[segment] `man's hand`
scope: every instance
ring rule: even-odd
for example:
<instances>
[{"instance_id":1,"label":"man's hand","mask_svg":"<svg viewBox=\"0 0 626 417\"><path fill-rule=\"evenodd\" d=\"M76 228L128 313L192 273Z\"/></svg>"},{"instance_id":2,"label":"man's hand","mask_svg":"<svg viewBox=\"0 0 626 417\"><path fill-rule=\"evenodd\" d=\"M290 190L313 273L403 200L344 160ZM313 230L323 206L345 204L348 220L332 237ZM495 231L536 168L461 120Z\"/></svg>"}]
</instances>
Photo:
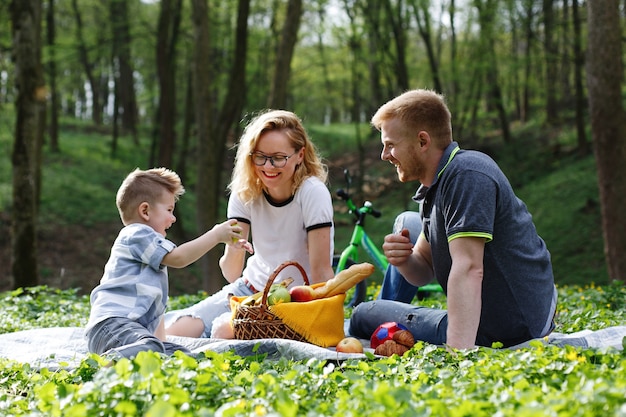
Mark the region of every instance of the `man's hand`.
<instances>
[{"instance_id":1,"label":"man's hand","mask_svg":"<svg viewBox=\"0 0 626 417\"><path fill-rule=\"evenodd\" d=\"M406 262L411 255L414 247L409 238L409 229L402 229L400 233L396 233L385 236L383 246L382 244L383 251L390 264L397 266L401 265Z\"/></svg>"}]
</instances>

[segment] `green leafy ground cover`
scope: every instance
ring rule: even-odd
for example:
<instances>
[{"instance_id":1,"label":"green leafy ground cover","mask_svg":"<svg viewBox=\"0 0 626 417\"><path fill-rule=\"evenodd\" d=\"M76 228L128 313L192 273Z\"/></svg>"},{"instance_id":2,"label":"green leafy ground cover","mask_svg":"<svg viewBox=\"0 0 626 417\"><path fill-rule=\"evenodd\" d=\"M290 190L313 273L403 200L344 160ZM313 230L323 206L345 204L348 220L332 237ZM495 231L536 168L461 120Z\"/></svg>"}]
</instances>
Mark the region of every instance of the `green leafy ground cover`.
<instances>
[{"instance_id":1,"label":"green leafy ground cover","mask_svg":"<svg viewBox=\"0 0 626 417\"><path fill-rule=\"evenodd\" d=\"M34 369L26 365L0 358L0 413L8 415L57 416L357 416L373 415L414 416L419 415L450 416L626 416L626 354L622 351L546 346L540 343L518 350L481 348L462 352L453 352L423 343L418 343L402 357L348 361L344 362L270 360L261 355L243 358L236 355L207 353L205 358L195 359L182 355L166 358L150 353L142 354L132 361L122 360L112 367L104 367L100 357L93 355L83 361L77 370ZM78 296L75 291L39 287L0 294L0 333L40 327L85 325L89 309L87 296ZM559 286L558 331L568 333L586 329L594 330L625 323L626 287L616 286ZM171 308L181 307L202 299L203 293L172 298ZM436 297L421 301L424 305L445 307L445 299ZM369 293L372 297L376 288L370 286Z\"/></svg>"}]
</instances>

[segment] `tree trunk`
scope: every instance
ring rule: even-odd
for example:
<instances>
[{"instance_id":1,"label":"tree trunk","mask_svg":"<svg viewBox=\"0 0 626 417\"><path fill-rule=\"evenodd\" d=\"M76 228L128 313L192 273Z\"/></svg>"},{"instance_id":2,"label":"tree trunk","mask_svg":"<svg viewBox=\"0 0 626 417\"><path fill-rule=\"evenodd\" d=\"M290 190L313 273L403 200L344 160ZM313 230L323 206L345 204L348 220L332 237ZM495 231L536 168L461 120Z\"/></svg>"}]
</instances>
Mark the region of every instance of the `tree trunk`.
<instances>
[{"instance_id":1,"label":"tree trunk","mask_svg":"<svg viewBox=\"0 0 626 417\"><path fill-rule=\"evenodd\" d=\"M574 31L574 71L575 97L577 144L578 153L582 156L590 154L591 148L586 136L585 125L586 104L583 86L583 71L585 63L584 53L582 49L581 32L581 22L579 14L579 7L578 0L573 0L572 11Z\"/></svg>"},{"instance_id":2,"label":"tree trunk","mask_svg":"<svg viewBox=\"0 0 626 417\"><path fill-rule=\"evenodd\" d=\"M125 0L110 0L110 21L112 25L113 58L116 88L116 94L120 94L118 102L120 106L121 124L124 130L132 134L134 142L138 145L137 124L138 112L135 93L130 46L131 44L130 27L128 15L128 2Z\"/></svg>"},{"instance_id":3,"label":"tree trunk","mask_svg":"<svg viewBox=\"0 0 626 417\"><path fill-rule=\"evenodd\" d=\"M618 0L588 1L588 45L587 78L593 145L597 164L605 253L609 277L613 280L626 280L626 218L622 215L626 204L626 131L626 117L622 100L621 88L623 77L622 50Z\"/></svg>"},{"instance_id":4,"label":"tree trunk","mask_svg":"<svg viewBox=\"0 0 626 417\"><path fill-rule=\"evenodd\" d=\"M82 17L76 0L72 0L72 9L74 14L76 25L76 36L78 47L78 54L80 62L84 69L92 92L92 120L97 126L102 125L103 120L102 115L103 111L101 90L100 85L100 81L93 71L93 63L90 63L87 45L84 39Z\"/></svg>"},{"instance_id":5,"label":"tree trunk","mask_svg":"<svg viewBox=\"0 0 626 417\"><path fill-rule=\"evenodd\" d=\"M115 82L114 87L113 102L113 109L112 130L111 153L111 158L115 158L117 154L117 147L119 135L119 109L120 107L118 90L119 86Z\"/></svg>"},{"instance_id":6,"label":"tree trunk","mask_svg":"<svg viewBox=\"0 0 626 417\"><path fill-rule=\"evenodd\" d=\"M400 0L395 8L391 4L390 0L384 0L385 7L387 12L390 28L394 38L396 53L395 69L396 77L396 87L398 92L403 92L409 89L409 78L406 60L406 33L404 11L404 7L401 0Z\"/></svg>"},{"instance_id":7,"label":"tree trunk","mask_svg":"<svg viewBox=\"0 0 626 417\"><path fill-rule=\"evenodd\" d=\"M175 166L176 171L184 183L187 177L187 165L189 161L190 147L190 140L192 133L192 127L194 120L194 111L193 74L190 68L187 72L186 81L186 87L184 105L184 116L183 127L181 137L181 145L177 151L178 155Z\"/></svg>"},{"instance_id":8,"label":"tree trunk","mask_svg":"<svg viewBox=\"0 0 626 417\"><path fill-rule=\"evenodd\" d=\"M478 11L478 17L480 25L481 49L484 53L484 58L488 64L486 66L486 79L488 87L489 100L496 110L502 133L503 141L510 144L511 140L508 118L504 104L498 74L498 62L496 56L494 31L497 8L497 1L491 0L485 0L483 4L480 0L476 0L474 3Z\"/></svg>"},{"instance_id":9,"label":"tree trunk","mask_svg":"<svg viewBox=\"0 0 626 417\"><path fill-rule=\"evenodd\" d=\"M326 97L331 97L333 91L332 84L330 80L329 66L327 61L326 52L326 47L324 42L325 16L326 11L325 8L325 3L322 1L317 4L317 14L320 21L320 29L317 33L317 45L320 57L319 65L321 66L322 70L323 85L324 85ZM333 119L333 106L328 102L324 115L324 124L330 124Z\"/></svg>"},{"instance_id":10,"label":"tree trunk","mask_svg":"<svg viewBox=\"0 0 626 417\"><path fill-rule=\"evenodd\" d=\"M546 100L545 106L546 112L546 121L549 126L555 126L558 122L557 96L556 95L558 83L558 55L557 46L554 37L554 33L555 25L553 0L543 0L544 34L544 45L546 76L545 82Z\"/></svg>"},{"instance_id":11,"label":"tree trunk","mask_svg":"<svg viewBox=\"0 0 626 417\"><path fill-rule=\"evenodd\" d=\"M350 117L353 124L358 158L358 170L356 178L356 197L359 198L363 194L365 170L364 164L365 158L365 152L360 127L360 120L359 116L361 108L360 106L363 101L360 96L361 75L359 69L359 63L361 60L361 45L358 21L355 8L350 11L346 3L350 25L350 33L348 42L348 46L350 53L350 58L348 62L350 75L350 92L351 96Z\"/></svg>"},{"instance_id":12,"label":"tree trunk","mask_svg":"<svg viewBox=\"0 0 626 417\"><path fill-rule=\"evenodd\" d=\"M220 112L218 122L215 126L215 135L216 139L215 148L220 165L223 159L226 144L228 140L228 136L231 131L234 124L239 118L245 103L246 93L246 70L247 48L247 39L248 33L247 26L247 22L250 10L250 0L239 0L238 4L238 8L234 55L226 97ZM221 183L221 170L221 164L214 176L219 187ZM216 197L221 196L221 190L218 190Z\"/></svg>"},{"instance_id":13,"label":"tree trunk","mask_svg":"<svg viewBox=\"0 0 626 417\"><path fill-rule=\"evenodd\" d=\"M459 101L457 96L460 89L459 84L460 84L458 71L457 52L456 20L456 7L455 0L451 0L449 5L450 27L451 34L450 37L450 63L451 79L449 93L451 99L449 104L452 114L456 114L459 107L458 101Z\"/></svg>"},{"instance_id":14,"label":"tree trunk","mask_svg":"<svg viewBox=\"0 0 626 417\"><path fill-rule=\"evenodd\" d=\"M516 10L517 6L516 3L507 3L508 24L510 27L510 51L512 71L509 79L510 101L515 109L514 120L521 120L521 86L520 73L518 69L521 65L520 55L518 52L521 42L519 16ZM521 25L523 28L523 23Z\"/></svg>"},{"instance_id":15,"label":"tree trunk","mask_svg":"<svg viewBox=\"0 0 626 417\"><path fill-rule=\"evenodd\" d=\"M11 268L13 279L13 288L33 286L38 285L37 240L37 176L39 160L38 153L40 126L44 124L40 108L46 97L41 59L41 24L42 4L41 0L14 0L11 5L13 45L13 57L17 70L15 75L16 97L16 113L15 138L12 157L13 197L11 235L12 239L12 255Z\"/></svg>"},{"instance_id":16,"label":"tree trunk","mask_svg":"<svg viewBox=\"0 0 626 417\"><path fill-rule=\"evenodd\" d=\"M195 103L196 125L198 140L198 160L196 193L197 197L197 225L199 234L211 228L217 218L217 202L213 201L215 193L211 176L215 170L215 162L213 156L211 129L213 113L213 101L211 90L212 75L210 71L211 61L209 54L210 48L209 13L208 0L191 0L194 41L193 76L195 88ZM220 279L219 266L209 254L218 252L214 249L200 259L202 274L202 288L209 293L214 293L222 287L224 280Z\"/></svg>"},{"instance_id":17,"label":"tree trunk","mask_svg":"<svg viewBox=\"0 0 626 417\"><path fill-rule=\"evenodd\" d=\"M363 104L368 115L373 115L380 104L386 101L392 94L387 95L383 93L383 89L381 81L382 73L381 68L384 64L385 45L387 44L381 32L381 4L378 2L367 2L361 6L365 22L364 29L367 33L367 38L369 53L364 55L366 60L369 73L370 97L369 104L367 101ZM356 7L352 6L355 11L350 13L351 6L349 1L344 0L344 7L349 16L356 13Z\"/></svg>"},{"instance_id":18,"label":"tree trunk","mask_svg":"<svg viewBox=\"0 0 626 417\"><path fill-rule=\"evenodd\" d=\"M55 20L54 16L55 4L55 0L49 0L47 14L46 18L47 22L47 43L49 47L49 55L48 70L50 90L50 120L48 132L50 141L49 145L52 152L59 152L58 117L59 119L58 110L58 94L56 84L56 76L55 31Z\"/></svg>"},{"instance_id":19,"label":"tree trunk","mask_svg":"<svg viewBox=\"0 0 626 417\"><path fill-rule=\"evenodd\" d=\"M443 93L443 88L439 72L439 68L432 40L430 19L429 6L430 2L423 0L413 0L412 5L416 19L420 36L425 46L432 77L434 90L440 93Z\"/></svg>"},{"instance_id":20,"label":"tree trunk","mask_svg":"<svg viewBox=\"0 0 626 417\"><path fill-rule=\"evenodd\" d=\"M532 72L532 46L534 38L533 23L534 12L533 11L533 6L534 0L526 0L524 9L526 14L524 21L525 29L525 37L526 41L524 51L524 67L523 92L520 115L520 122L526 122L530 114L530 96Z\"/></svg>"},{"instance_id":21,"label":"tree trunk","mask_svg":"<svg viewBox=\"0 0 626 417\"><path fill-rule=\"evenodd\" d=\"M572 108L575 90L571 85L572 69L572 57L575 60L573 48L573 43L572 39L574 35L570 23L571 8L569 0L562 0L560 13L561 19L558 25L559 29L559 41L561 51L559 55L560 65L559 70L560 81L559 85L560 89L560 99L558 104L558 108Z\"/></svg>"},{"instance_id":22,"label":"tree trunk","mask_svg":"<svg viewBox=\"0 0 626 417\"><path fill-rule=\"evenodd\" d=\"M217 120L214 122L214 100L211 94L212 76L208 70L212 68L211 58L207 52L210 48L209 23L209 11L207 0L192 0L192 16L195 40L193 67L194 76L196 121L198 136L198 177L196 189L197 199L197 223L200 233L210 229L222 217L219 212L220 202L223 197L222 176L224 151L233 124L239 117L245 101L245 74L247 47L247 23L250 5L250 0L239 0L238 9L235 49L226 98ZM201 259L204 290L210 293L218 291L225 283L219 265L220 252L216 247Z\"/></svg>"},{"instance_id":23,"label":"tree trunk","mask_svg":"<svg viewBox=\"0 0 626 417\"><path fill-rule=\"evenodd\" d=\"M158 166L173 167L173 156L175 144L175 124L177 112L176 99L176 47L181 17L181 10L182 0L162 0L160 9L157 33L156 54L157 72L160 90L159 95L158 116L159 130Z\"/></svg>"},{"instance_id":24,"label":"tree trunk","mask_svg":"<svg viewBox=\"0 0 626 417\"><path fill-rule=\"evenodd\" d=\"M291 69L291 63L298 37L298 32L301 20L303 8L302 0L288 0L287 13L284 23L275 63L275 67L273 79L268 100L268 107L276 109L285 109L287 105L287 90Z\"/></svg>"}]
</instances>

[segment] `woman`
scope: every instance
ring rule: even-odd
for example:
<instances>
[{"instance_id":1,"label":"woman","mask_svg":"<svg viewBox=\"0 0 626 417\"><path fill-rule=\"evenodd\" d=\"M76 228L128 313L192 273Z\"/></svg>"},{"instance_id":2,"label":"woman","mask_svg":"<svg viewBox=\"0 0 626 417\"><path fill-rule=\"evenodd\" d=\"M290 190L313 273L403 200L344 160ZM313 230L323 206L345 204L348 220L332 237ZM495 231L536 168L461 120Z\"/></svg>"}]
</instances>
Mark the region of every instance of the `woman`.
<instances>
[{"instance_id":1,"label":"woman","mask_svg":"<svg viewBox=\"0 0 626 417\"><path fill-rule=\"evenodd\" d=\"M239 143L231 182L228 187L231 192L227 213L228 219L236 219L242 227L242 238L247 240L251 232L254 246L254 254L249 257L246 264L246 251L228 245L220 261L220 267L224 276L229 283L218 292L197 304L186 309L171 312L166 315L166 334L193 337L211 337L214 319L230 311L228 295L247 296L263 290L270 275L283 261L296 260L304 269L311 284L326 281L334 276L332 261L334 231L332 199L326 184L327 170L302 125L301 121L294 113L275 109L259 115L247 126ZM300 285L303 281L297 268L290 266L281 271L274 283L289 277L296 279L294 285Z\"/></svg>"}]
</instances>

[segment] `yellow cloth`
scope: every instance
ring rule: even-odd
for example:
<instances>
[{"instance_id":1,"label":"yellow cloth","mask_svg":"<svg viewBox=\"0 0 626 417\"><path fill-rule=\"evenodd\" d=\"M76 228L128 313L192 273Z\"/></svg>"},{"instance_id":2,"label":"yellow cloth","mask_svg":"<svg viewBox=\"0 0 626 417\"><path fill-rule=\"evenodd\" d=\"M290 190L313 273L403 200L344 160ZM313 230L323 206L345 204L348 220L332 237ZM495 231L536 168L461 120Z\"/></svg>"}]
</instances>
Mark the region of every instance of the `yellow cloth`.
<instances>
[{"instance_id":1,"label":"yellow cloth","mask_svg":"<svg viewBox=\"0 0 626 417\"><path fill-rule=\"evenodd\" d=\"M306 302L295 302L283 303L271 306L268 309L292 329L304 337L310 343L323 347L335 346L345 337L344 328L344 306L345 294L341 294L331 297L318 299ZM247 297L231 297L230 304L234 315L238 304ZM315 288L324 283L311 285Z\"/></svg>"},{"instance_id":2,"label":"yellow cloth","mask_svg":"<svg viewBox=\"0 0 626 417\"><path fill-rule=\"evenodd\" d=\"M311 343L323 347L335 346L345 337L344 330L344 307L345 294L340 294L332 297L314 300L307 302L294 302L278 304L270 307L269 310L278 316L288 326L300 334Z\"/></svg>"}]
</instances>

